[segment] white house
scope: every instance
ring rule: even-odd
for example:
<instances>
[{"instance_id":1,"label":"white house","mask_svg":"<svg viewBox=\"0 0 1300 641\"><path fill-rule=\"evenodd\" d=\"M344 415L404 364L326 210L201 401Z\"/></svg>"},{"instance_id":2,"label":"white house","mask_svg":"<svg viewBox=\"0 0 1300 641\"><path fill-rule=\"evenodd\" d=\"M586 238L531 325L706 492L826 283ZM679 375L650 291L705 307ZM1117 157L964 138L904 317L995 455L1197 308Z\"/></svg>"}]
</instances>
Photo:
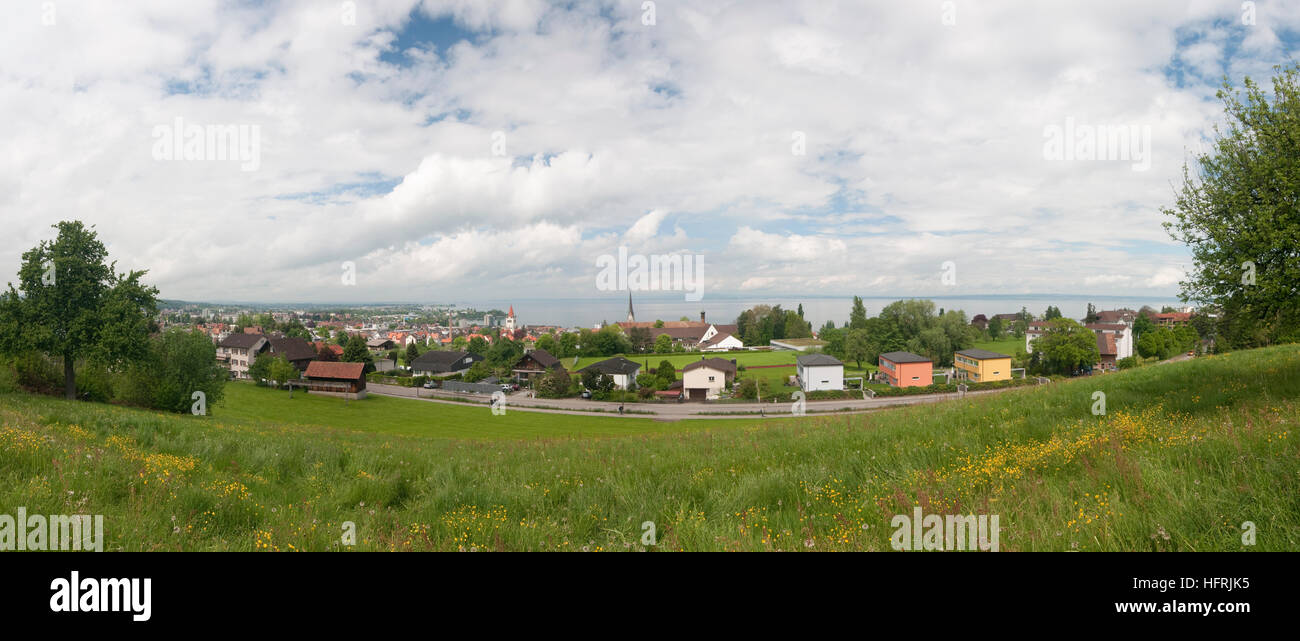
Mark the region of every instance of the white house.
<instances>
[{"instance_id":1,"label":"white house","mask_svg":"<svg viewBox=\"0 0 1300 641\"><path fill-rule=\"evenodd\" d=\"M842 390L844 385L843 364L838 360L828 355L819 353L800 354L796 359L798 379L802 390L806 392L826 390Z\"/></svg>"},{"instance_id":2,"label":"white house","mask_svg":"<svg viewBox=\"0 0 1300 641\"><path fill-rule=\"evenodd\" d=\"M700 351L725 351L744 348L744 343L730 333L714 333L711 337L700 342L699 347Z\"/></svg>"},{"instance_id":3,"label":"white house","mask_svg":"<svg viewBox=\"0 0 1300 641\"><path fill-rule=\"evenodd\" d=\"M626 390L635 388L635 380L641 367L638 363L622 357L615 357L592 364L578 371L583 372L590 370L611 376L616 388Z\"/></svg>"},{"instance_id":4,"label":"white house","mask_svg":"<svg viewBox=\"0 0 1300 641\"><path fill-rule=\"evenodd\" d=\"M683 368L682 386L687 399L694 400L709 400L718 398L728 383L734 380L737 370L737 365L735 361L718 358L709 358L694 362L687 365Z\"/></svg>"}]
</instances>

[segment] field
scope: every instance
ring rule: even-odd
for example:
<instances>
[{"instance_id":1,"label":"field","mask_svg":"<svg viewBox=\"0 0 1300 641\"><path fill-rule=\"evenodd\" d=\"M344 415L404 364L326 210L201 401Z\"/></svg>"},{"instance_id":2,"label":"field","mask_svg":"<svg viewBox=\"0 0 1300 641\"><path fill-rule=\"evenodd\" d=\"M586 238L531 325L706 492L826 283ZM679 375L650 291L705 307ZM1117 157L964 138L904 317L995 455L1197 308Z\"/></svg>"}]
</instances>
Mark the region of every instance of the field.
<instances>
[{"instance_id":1,"label":"field","mask_svg":"<svg viewBox=\"0 0 1300 641\"><path fill-rule=\"evenodd\" d=\"M651 550L888 550L892 516L919 506L928 514L998 514L1002 550L1300 550L1300 447L1290 433L1300 418L1300 347L1290 345L1210 357L949 402L846 416L822 416L771 423L743 420L683 426L631 419L517 413L520 418L490 416L485 409L386 399L351 404L290 401L267 390L232 388L231 399L210 418L196 418L5 392L0 398L0 511L105 514L106 550L641 550L642 522L654 521L657 539ZM356 523L356 547L340 546L341 523ZM1243 546L1241 525L1249 520L1257 530L1257 545ZM1105 392L1105 414L1093 415L1096 391ZM497 417L520 422L487 430Z\"/></svg>"},{"instance_id":2,"label":"field","mask_svg":"<svg viewBox=\"0 0 1300 641\"><path fill-rule=\"evenodd\" d=\"M978 342L973 345L974 348L987 350L1015 357L1017 350L1024 350L1025 347L1023 338L1008 338L1003 340L993 341Z\"/></svg>"}]
</instances>

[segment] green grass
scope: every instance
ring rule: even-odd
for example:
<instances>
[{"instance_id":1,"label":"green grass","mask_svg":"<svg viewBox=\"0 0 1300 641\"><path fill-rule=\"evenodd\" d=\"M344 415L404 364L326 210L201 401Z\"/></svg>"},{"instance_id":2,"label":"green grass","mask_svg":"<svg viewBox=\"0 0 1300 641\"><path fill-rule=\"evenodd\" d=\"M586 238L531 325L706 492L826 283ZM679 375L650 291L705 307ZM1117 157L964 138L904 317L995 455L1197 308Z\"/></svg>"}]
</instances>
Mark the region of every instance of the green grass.
<instances>
[{"instance_id":1,"label":"green grass","mask_svg":"<svg viewBox=\"0 0 1300 641\"><path fill-rule=\"evenodd\" d=\"M447 438L420 434L418 426L399 427L404 406L394 398L346 413L339 406L264 396L237 410L234 403L264 391L236 389L216 417L198 418L11 393L0 397L0 511L104 514L107 550L337 550L342 521L356 522L358 550L620 550L640 548L641 522L655 522L658 550L888 550L892 517L920 505L928 514L998 513L1002 550L1300 550L1300 446L1292 431L1300 418L1300 347L1292 345L1217 356L948 402L845 416L819 416L776 423L735 419L701 431L594 437L519 425L528 439L483 432L488 438ZM494 421L485 408L437 405L422 411L444 411L456 431ZM639 420L595 417L581 424L593 429L623 429ZM1240 525L1249 520L1257 526L1257 546L1242 547ZM1095 391L1106 393L1107 414L1092 415Z\"/></svg>"},{"instance_id":2,"label":"green grass","mask_svg":"<svg viewBox=\"0 0 1300 641\"><path fill-rule=\"evenodd\" d=\"M977 342L972 346L976 349L982 349L1000 353L1010 356L1015 356L1017 350L1024 350L1025 346L1023 338L1006 338L996 341Z\"/></svg>"},{"instance_id":3,"label":"green grass","mask_svg":"<svg viewBox=\"0 0 1300 641\"><path fill-rule=\"evenodd\" d=\"M577 415L507 410L504 415L493 415L488 405L439 403L372 395L361 401L345 401L339 398L295 392L291 399L287 391L269 389L246 383L233 383L226 387L226 400L212 412L218 421L267 422L340 427L357 431L397 435L441 438L516 439L571 437L598 437L694 431L716 427L717 421L699 420L668 422L637 418L615 420L597 415Z\"/></svg>"}]
</instances>

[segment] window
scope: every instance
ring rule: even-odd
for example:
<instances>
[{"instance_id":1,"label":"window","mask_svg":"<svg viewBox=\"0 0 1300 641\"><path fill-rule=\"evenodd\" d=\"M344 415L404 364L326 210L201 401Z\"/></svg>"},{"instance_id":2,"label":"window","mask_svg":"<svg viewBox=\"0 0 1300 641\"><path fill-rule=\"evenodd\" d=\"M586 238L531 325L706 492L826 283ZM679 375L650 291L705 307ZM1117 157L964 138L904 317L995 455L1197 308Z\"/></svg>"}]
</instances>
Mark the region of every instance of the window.
<instances>
[{"instance_id":1,"label":"window","mask_svg":"<svg viewBox=\"0 0 1300 641\"><path fill-rule=\"evenodd\" d=\"M710 382L714 382L715 380L715 376L712 376L712 375L708 377L708 381Z\"/></svg>"}]
</instances>

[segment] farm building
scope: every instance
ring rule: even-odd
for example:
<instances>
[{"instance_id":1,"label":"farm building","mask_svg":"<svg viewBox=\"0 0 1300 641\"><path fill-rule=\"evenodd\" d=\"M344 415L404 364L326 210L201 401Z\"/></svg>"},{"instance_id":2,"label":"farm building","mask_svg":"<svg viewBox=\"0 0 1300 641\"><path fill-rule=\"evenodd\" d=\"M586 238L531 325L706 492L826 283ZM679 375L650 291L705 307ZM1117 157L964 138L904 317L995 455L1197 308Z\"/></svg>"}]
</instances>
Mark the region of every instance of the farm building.
<instances>
[{"instance_id":1,"label":"farm building","mask_svg":"<svg viewBox=\"0 0 1300 641\"><path fill-rule=\"evenodd\" d=\"M523 355L515 364L512 369L513 374L522 380L528 380L539 376L552 369L563 369L563 363L544 349L536 349Z\"/></svg>"},{"instance_id":2,"label":"farm building","mask_svg":"<svg viewBox=\"0 0 1300 641\"><path fill-rule=\"evenodd\" d=\"M613 377L616 388L626 390L635 388L635 379L642 365L623 357L616 357L594 363L578 371L581 372L593 371Z\"/></svg>"},{"instance_id":3,"label":"farm building","mask_svg":"<svg viewBox=\"0 0 1300 641\"><path fill-rule=\"evenodd\" d=\"M881 354L878 361L879 373L889 385L896 387L928 386L932 384L933 363L930 358L903 351L897 351Z\"/></svg>"},{"instance_id":4,"label":"farm building","mask_svg":"<svg viewBox=\"0 0 1300 641\"><path fill-rule=\"evenodd\" d=\"M366 381L364 373L365 363L312 361L307 366L301 386L306 387L310 392L353 399L361 399L366 397Z\"/></svg>"}]
</instances>

